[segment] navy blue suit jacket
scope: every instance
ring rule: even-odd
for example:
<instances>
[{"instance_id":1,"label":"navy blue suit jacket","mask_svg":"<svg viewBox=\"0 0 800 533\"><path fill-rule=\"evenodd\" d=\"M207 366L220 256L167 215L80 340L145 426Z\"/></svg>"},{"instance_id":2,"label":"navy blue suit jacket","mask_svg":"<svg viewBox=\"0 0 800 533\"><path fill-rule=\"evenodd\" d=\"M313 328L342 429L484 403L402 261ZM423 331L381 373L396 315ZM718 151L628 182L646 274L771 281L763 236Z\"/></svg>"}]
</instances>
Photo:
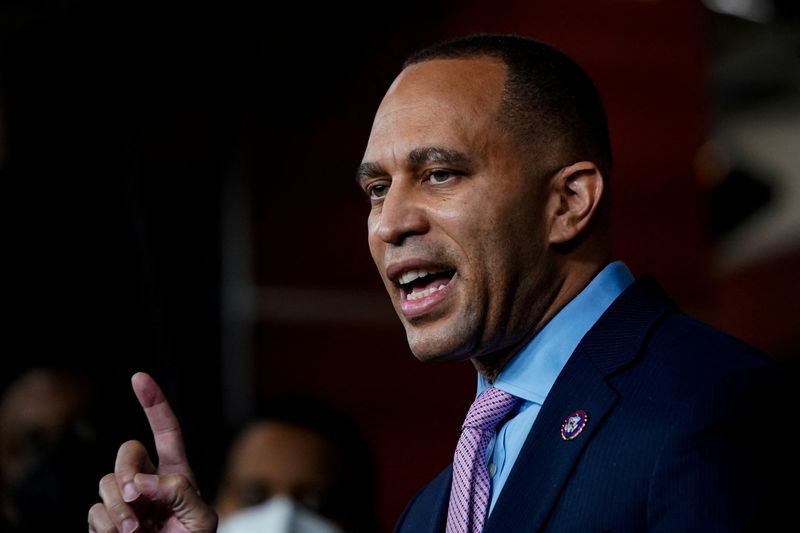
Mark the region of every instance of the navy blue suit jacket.
<instances>
[{"instance_id":1,"label":"navy blue suit jacket","mask_svg":"<svg viewBox=\"0 0 800 533\"><path fill-rule=\"evenodd\" d=\"M789 497L779 482L797 467L787 465L784 444L790 441L788 411L781 411L780 395L786 391L775 366L750 347L679 312L649 276L632 284L609 308L576 348L548 396L485 526L484 533L528 531L588 532L601 531L761 531L771 523L792 523L778 503L781 496ZM452 474L450 466L414 497L396 525L397 532L444 532ZM563 440L559 431L565 418L576 409L588 412L588 425L574 440Z\"/></svg>"}]
</instances>

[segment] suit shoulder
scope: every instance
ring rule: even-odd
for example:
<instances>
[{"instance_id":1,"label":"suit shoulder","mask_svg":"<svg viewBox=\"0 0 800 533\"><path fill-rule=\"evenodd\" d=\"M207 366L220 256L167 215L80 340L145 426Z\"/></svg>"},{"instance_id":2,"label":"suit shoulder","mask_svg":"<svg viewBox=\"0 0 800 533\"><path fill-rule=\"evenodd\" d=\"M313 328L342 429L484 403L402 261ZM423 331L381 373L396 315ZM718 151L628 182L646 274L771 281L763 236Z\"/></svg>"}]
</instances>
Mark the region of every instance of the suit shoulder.
<instances>
[{"instance_id":1,"label":"suit shoulder","mask_svg":"<svg viewBox=\"0 0 800 533\"><path fill-rule=\"evenodd\" d=\"M393 531L397 533L413 533L424 531L443 530L446 517L446 508L449 497L450 487L450 481L452 477L452 466L449 465L433 480L425 486L414 496L405 509L398 520Z\"/></svg>"},{"instance_id":2,"label":"suit shoulder","mask_svg":"<svg viewBox=\"0 0 800 533\"><path fill-rule=\"evenodd\" d=\"M779 371L778 365L757 349L743 341L727 333L678 311L674 311L666 314L653 329L644 349L650 351L661 351L669 353L673 363L683 362L695 369L710 366L714 368L717 373L721 372L751 369L762 369L766 371Z\"/></svg>"},{"instance_id":3,"label":"suit shoulder","mask_svg":"<svg viewBox=\"0 0 800 533\"><path fill-rule=\"evenodd\" d=\"M782 396L788 389L789 374L761 352L743 341L678 311L666 313L653 329L641 348L636 370L628 377L619 377L630 385L632 380L647 384L648 391L667 405L672 405L672 414L682 419L691 412L703 419L708 416L726 418L740 413L763 409L762 413L769 412L783 403Z\"/></svg>"}]
</instances>

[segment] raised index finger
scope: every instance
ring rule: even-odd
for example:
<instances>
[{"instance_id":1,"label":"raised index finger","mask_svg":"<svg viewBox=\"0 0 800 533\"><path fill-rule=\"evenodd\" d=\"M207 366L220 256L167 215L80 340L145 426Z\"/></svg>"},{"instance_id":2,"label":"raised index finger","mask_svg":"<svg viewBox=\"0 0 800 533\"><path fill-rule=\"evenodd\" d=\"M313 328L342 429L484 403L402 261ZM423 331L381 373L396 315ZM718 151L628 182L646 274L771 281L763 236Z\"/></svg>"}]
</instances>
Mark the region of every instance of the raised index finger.
<instances>
[{"instance_id":1,"label":"raised index finger","mask_svg":"<svg viewBox=\"0 0 800 533\"><path fill-rule=\"evenodd\" d=\"M186 477L192 484L196 486L194 478L186 457L180 425L158 384L147 373L139 372L132 377L132 385L137 398L146 415L153 434L158 458L158 465L157 470L159 474L180 474Z\"/></svg>"}]
</instances>

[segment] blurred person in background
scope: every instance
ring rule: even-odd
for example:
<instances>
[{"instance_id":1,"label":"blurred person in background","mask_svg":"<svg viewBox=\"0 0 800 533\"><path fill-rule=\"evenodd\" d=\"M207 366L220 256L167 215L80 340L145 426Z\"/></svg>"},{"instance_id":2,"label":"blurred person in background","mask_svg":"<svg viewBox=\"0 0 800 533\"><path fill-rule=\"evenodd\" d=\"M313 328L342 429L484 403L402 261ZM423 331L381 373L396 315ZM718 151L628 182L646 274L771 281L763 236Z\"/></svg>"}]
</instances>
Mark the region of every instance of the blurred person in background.
<instances>
[{"instance_id":1,"label":"blurred person in background","mask_svg":"<svg viewBox=\"0 0 800 533\"><path fill-rule=\"evenodd\" d=\"M32 532L72 530L85 522L85 512L80 509L96 498L96 479L101 472L98 436L90 415L91 396L87 380L76 374L52 368L35 368L26 371L10 383L0 400L0 525L3 531Z\"/></svg>"},{"instance_id":2,"label":"blurred person in background","mask_svg":"<svg viewBox=\"0 0 800 533\"><path fill-rule=\"evenodd\" d=\"M244 533L266 531L277 533L329 533L340 532L365 533L377 531L374 469L371 450L360 430L346 414L321 400L304 397L284 397L265 401L255 417L237 432L230 446L215 505L220 521L220 531L224 533Z\"/></svg>"}]
</instances>

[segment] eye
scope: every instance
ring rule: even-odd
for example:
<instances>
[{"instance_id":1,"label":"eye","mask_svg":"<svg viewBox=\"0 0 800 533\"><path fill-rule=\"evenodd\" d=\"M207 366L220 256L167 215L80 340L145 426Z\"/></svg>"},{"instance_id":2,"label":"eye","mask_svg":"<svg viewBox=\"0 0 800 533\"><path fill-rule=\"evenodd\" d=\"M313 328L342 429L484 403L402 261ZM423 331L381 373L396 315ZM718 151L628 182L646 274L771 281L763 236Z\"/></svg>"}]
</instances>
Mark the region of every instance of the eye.
<instances>
[{"instance_id":1,"label":"eye","mask_svg":"<svg viewBox=\"0 0 800 533\"><path fill-rule=\"evenodd\" d=\"M428 177L429 181L433 184L442 184L448 182L458 176L457 174L451 171L442 169L437 169L429 172Z\"/></svg>"},{"instance_id":2,"label":"eye","mask_svg":"<svg viewBox=\"0 0 800 533\"><path fill-rule=\"evenodd\" d=\"M254 506L267 500L272 496L272 491L268 484L260 481L251 481L249 482L244 482L235 488L235 492L238 502L241 507L249 507Z\"/></svg>"},{"instance_id":3,"label":"eye","mask_svg":"<svg viewBox=\"0 0 800 533\"><path fill-rule=\"evenodd\" d=\"M389 187L389 183L382 181L379 181L368 184L365 188L365 191L370 200L379 200L383 198L388 193Z\"/></svg>"}]
</instances>

